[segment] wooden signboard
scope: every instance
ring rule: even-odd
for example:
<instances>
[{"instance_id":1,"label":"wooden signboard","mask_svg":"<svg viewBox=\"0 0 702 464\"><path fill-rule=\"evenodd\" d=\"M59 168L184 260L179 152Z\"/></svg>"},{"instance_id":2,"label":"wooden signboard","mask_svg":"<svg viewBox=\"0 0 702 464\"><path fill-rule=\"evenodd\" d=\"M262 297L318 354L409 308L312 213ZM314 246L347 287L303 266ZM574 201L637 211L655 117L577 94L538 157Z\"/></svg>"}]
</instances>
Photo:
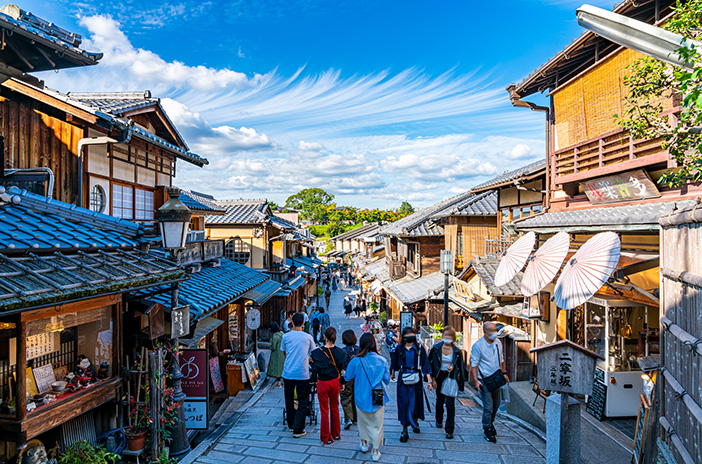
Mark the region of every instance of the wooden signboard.
<instances>
[{"instance_id":1,"label":"wooden signboard","mask_svg":"<svg viewBox=\"0 0 702 464\"><path fill-rule=\"evenodd\" d=\"M589 395L592 393L596 359L602 359L602 357L591 351L568 340L562 340L555 343L533 348L529 351L537 353L537 365L540 387L554 392Z\"/></svg>"},{"instance_id":2,"label":"wooden signboard","mask_svg":"<svg viewBox=\"0 0 702 464\"><path fill-rule=\"evenodd\" d=\"M611 175L593 179L580 184L591 203L595 205L615 203L661 197L660 193L646 172L642 169L635 170Z\"/></svg>"},{"instance_id":3,"label":"wooden signboard","mask_svg":"<svg viewBox=\"0 0 702 464\"><path fill-rule=\"evenodd\" d=\"M171 339L174 339L187 336L190 332L190 306L186 305L172 309L171 314Z\"/></svg>"},{"instance_id":4,"label":"wooden signboard","mask_svg":"<svg viewBox=\"0 0 702 464\"><path fill-rule=\"evenodd\" d=\"M165 334L165 308L163 304L159 303L154 303L148 310L147 308L146 314L148 315L149 325L149 329L150 339L153 340Z\"/></svg>"},{"instance_id":5,"label":"wooden signboard","mask_svg":"<svg viewBox=\"0 0 702 464\"><path fill-rule=\"evenodd\" d=\"M645 445L646 431L650 406L648 398L643 394L641 394L639 408L637 417L634 441L633 459L635 464L641 463L642 461Z\"/></svg>"}]
</instances>

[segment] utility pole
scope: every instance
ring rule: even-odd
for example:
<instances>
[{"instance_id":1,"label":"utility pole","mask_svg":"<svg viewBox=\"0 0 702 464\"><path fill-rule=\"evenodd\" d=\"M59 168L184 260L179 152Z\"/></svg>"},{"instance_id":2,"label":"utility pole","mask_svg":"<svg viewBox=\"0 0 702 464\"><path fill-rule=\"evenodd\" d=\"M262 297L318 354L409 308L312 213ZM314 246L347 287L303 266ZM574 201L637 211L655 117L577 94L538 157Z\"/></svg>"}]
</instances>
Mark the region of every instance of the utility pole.
<instances>
[{"instance_id":1,"label":"utility pole","mask_svg":"<svg viewBox=\"0 0 702 464\"><path fill-rule=\"evenodd\" d=\"M444 276L444 297L443 320L444 327L448 326L449 312L449 280L454 268L453 250L441 250L440 259L440 269Z\"/></svg>"}]
</instances>

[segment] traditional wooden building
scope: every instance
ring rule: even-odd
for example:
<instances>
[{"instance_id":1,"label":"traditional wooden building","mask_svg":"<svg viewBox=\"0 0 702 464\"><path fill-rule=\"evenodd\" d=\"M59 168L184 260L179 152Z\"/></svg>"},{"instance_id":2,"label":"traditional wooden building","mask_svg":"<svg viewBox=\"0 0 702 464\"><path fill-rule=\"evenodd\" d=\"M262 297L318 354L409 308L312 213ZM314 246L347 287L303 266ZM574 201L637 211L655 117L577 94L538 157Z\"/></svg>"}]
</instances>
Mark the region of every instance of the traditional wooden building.
<instances>
[{"instance_id":1,"label":"traditional wooden building","mask_svg":"<svg viewBox=\"0 0 702 464\"><path fill-rule=\"evenodd\" d=\"M642 55L613 43L590 32L586 32L521 82L507 87L513 105L543 112L547 117L546 143L548 150L544 213L511 220L515 232L536 231L539 245L556 232L565 231L571 235L571 253L595 234L602 231L616 231L621 239L621 258L613 275L590 301L572 310L561 310L552 303L540 313L550 318L537 323L537 343L547 343L566 338L601 354L606 359L598 364L598 375L606 392L602 415L609 417L636 416L643 387L639 358L660 353L659 275L659 219L668 212L691 204L702 191L698 184L673 188L656 182L664 171L675 166L669 154L661 145L662 140L634 140L627 131L617 125L614 116L622 112L627 89L623 82L629 64ZM638 2L625 1L618 4L613 11L653 24L658 24L670 15L674 1ZM673 119L680 109L674 97L662 99L663 111ZM544 91L548 94L549 107L540 107L525 100L532 95ZM552 283L535 297L534 301L545 301L554 292Z\"/></svg>"}]
</instances>

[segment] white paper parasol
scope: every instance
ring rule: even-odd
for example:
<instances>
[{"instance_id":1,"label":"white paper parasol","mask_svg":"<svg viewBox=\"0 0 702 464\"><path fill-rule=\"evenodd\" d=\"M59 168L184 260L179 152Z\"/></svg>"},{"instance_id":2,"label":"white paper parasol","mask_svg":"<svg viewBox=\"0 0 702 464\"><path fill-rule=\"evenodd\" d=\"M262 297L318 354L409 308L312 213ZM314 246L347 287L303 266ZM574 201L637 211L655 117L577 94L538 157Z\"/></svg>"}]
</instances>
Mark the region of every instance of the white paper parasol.
<instances>
[{"instance_id":1,"label":"white paper parasol","mask_svg":"<svg viewBox=\"0 0 702 464\"><path fill-rule=\"evenodd\" d=\"M517 273L523 268L533 249L536 240L536 236L534 232L529 232L513 243L506 252L500 261L495 277L495 285L500 286L505 285L512 280Z\"/></svg>"},{"instance_id":2,"label":"white paper parasol","mask_svg":"<svg viewBox=\"0 0 702 464\"><path fill-rule=\"evenodd\" d=\"M557 282L554 294L554 300L559 308L569 310L585 302L601 288L614 271L619 260L621 245L618 235L613 232L604 232L596 235L587 241L566 264Z\"/></svg>"},{"instance_id":3,"label":"white paper parasol","mask_svg":"<svg viewBox=\"0 0 702 464\"><path fill-rule=\"evenodd\" d=\"M570 242L570 235L565 232L560 232L547 240L536 252L528 264L521 282L521 290L523 295L527 297L534 295L542 289L554 279L564 260L568 253Z\"/></svg>"}]
</instances>

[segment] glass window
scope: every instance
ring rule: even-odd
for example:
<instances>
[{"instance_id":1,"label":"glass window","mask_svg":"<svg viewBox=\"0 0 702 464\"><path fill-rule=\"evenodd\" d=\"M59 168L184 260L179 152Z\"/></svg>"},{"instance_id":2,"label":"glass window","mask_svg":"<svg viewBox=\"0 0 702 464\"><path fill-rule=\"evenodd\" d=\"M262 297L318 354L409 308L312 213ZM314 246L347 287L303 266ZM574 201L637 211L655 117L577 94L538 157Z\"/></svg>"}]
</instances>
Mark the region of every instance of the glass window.
<instances>
[{"instance_id":1,"label":"glass window","mask_svg":"<svg viewBox=\"0 0 702 464\"><path fill-rule=\"evenodd\" d=\"M514 208L512 211L512 221L516 220L522 217L521 214L521 209L519 208Z\"/></svg>"},{"instance_id":2,"label":"glass window","mask_svg":"<svg viewBox=\"0 0 702 464\"><path fill-rule=\"evenodd\" d=\"M542 212L542 205L536 205L532 207L532 210L535 215L536 214Z\"/></svg>"},{"instance_id":3,"label":"glass window","mask_svg":"<svg viewBox=\"0 0 702 464\"><path fill-rule=\"evenodd\" d=\"M508 222L510 221L509 216L510 216L510 212L509 209L503 209L502 211L501 209L502 222Z\"/></svg>"},{"instance_id":4,"label":"glass window","mask_svg":"<svg viewBox=\"0 0 702 464\"><path fill-rule=\"evenodd\" d=\"M154 220L154 192L137 188L135 190L135 220Z\"/></svg>"},{"instance_id":5,"label":"glass window","mask_svg":"<svg viewBox=\"0 0 702 464\"><path fill-rule=\"evenodd\" d=\"M523 207L522 210L523 217L527 217L532 215L532 211L531 207Z\"/></svg>"},{"instance_id":6,"label":"glass window","mask_svg":"<svg viewBox=\"0 0 702 464\"><path fill-rule=\"evenodd\" d=\"M94 185L91 189L90 193L89 206L90 210L100 213L104 212L106 205L106 194L102 186L98 185Z\"/></svg>"},{"instance_id":7,"label":"glass window","mask_svg":"<svg viewBox=\"0 0 702 464\"><path fill-rule=\"evenodd\" d=\"M225 246L225 257L241 264L247 265L250 255L250 245L242 240L239 236L228 241Z\"/></svg>"},{"instance_id":8,"label":"glass window","mask_svg":"<svg viewBox=\"0 0 702 464\"><path fill-rule=\"evenodd\" d=\"M112 215L116 217L127 219L133 219L134 217L133 213L134 209L133 187L114 184L113 186L112 211Z\"/></svg>"}]
</instances>

